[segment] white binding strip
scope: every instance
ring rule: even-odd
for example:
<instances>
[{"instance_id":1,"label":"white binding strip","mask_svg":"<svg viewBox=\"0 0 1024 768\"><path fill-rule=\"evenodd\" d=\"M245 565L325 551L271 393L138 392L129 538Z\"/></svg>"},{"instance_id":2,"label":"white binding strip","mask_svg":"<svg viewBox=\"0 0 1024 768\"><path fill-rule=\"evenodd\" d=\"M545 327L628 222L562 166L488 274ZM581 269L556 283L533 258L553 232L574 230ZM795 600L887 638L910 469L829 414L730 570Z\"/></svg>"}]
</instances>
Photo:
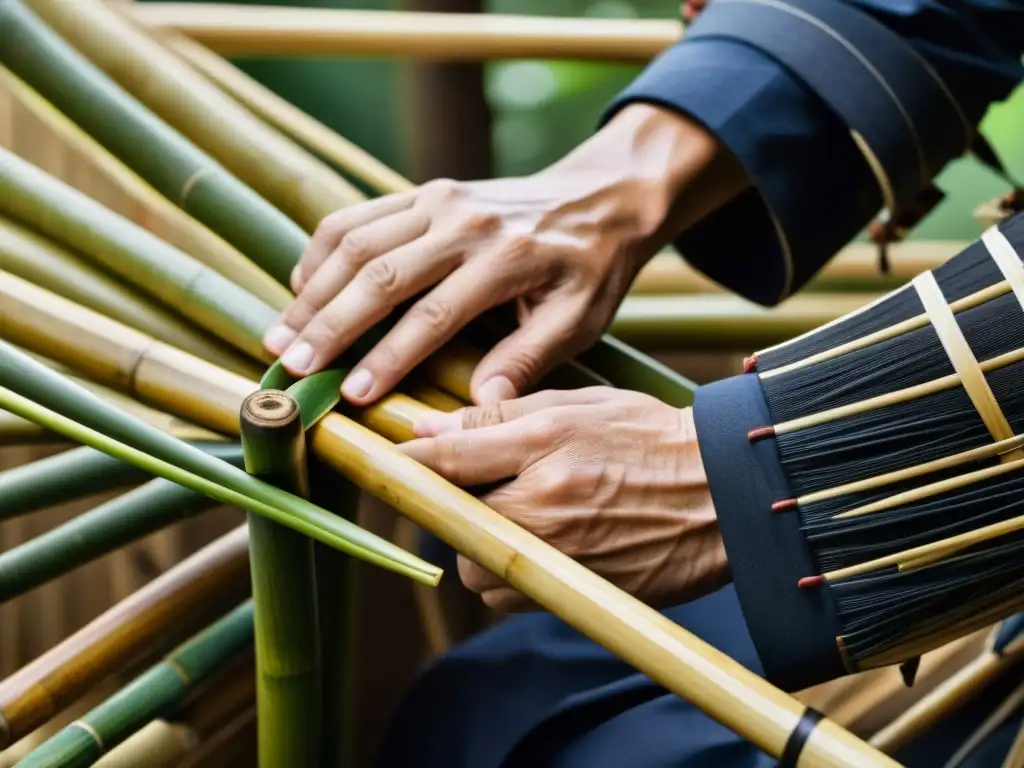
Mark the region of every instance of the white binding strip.
<instances>
[{"instance_id":1,"label":"white binding strip","mask_svg":"<svg viewBox=\"0 0 1024 768\"><path fill-rule=\"evenodd\" d=\"M932 272L928 271L914 278L913 284L944 349L961 383L986 427L995 441L1009 440L1014 434L993 393L977 360L966 340ZM1006 462L1024 457L1024 450L1018 448L1001 455L1001 461Z\"/></svg>"},{"instance_id":2,"label":"white binding strip","mask_svg":"<svg viewBox=\"0 0 1024 768\"><path fill-rule=\"evenodd\" d=\"M992 226L983 234L981 239L993 260L999 268L1004 278L1009 285L1024 311L1024 265L1013 246L997 226Z\"/></svg>"}]
</instances>

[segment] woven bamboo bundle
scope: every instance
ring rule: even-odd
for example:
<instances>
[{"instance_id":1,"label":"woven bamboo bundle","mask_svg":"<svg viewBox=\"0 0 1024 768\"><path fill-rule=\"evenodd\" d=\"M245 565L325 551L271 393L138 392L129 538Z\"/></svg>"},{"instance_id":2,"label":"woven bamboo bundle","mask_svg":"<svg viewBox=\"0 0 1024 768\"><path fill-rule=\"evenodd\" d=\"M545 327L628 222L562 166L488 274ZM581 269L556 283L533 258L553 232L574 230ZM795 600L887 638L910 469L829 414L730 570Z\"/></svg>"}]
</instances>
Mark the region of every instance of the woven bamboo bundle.
<instances>
[{"instance_id":1,"label":"woven bamboo bundle","mask_svg":"<svg viewBox=\"0 0 1024 768\"><path fill-rule=\"evenodd\" d=\"M434 533L639 669L776 756L810 704L836 716L817 727L802 766L889 766L893 761L863 740L918 696L899 695L897 671L880 669L791 698L395 450L419 415L463 406L486 328L452 342L390 396L360 412L337 410L344 366L295 382L262 351L261 336L290 299L286 280L315 223L332 210L364 199L352 180L383 194L412 186L397 173L269 92L196 41L135 25L133 15L170 29L177 5L161 11L88 0L0 0L0 26L15 33L0 43L0 466L0 499L12 513L0 530L0 756L27 766L221 765L244 754L262 766L350 764L360 708L353 704L369 647L356 613L362 590L387 588L397 595L392 626L416 626L419 645L439 652L451 639L435 588L442 573L414 553L420 527ZM957 251L957 243L897 247L892 274L879 275L871 249L854 246L818 278L814 291L771 313L728 297L680 263L659 256L640 277L611 329L613 336L660 351L746 349L787 339L847 314ZM690 402L691 382L614 337L605 337L596 349L551 375L556 384L606 383L645 391L679 406ZM640 27L630 41L604 27L574 49L582 57L642 59L679 34L675 24ZM921 665L919 694L941 687L955 658L983 652L977 635L929 654ZM544 50L561 27L526 25L502 39L502 57ZM364 17L365 50L385 50L407 18ZM472 25L453 35L411 23L427 58L478 33ZM329 508L310 487L311 461L337 474ZM325 580L342 591L347 607L333 619L317 607ZM39 488L42 477L61 477L64 482Z\"/></svg>"}]
</instances>

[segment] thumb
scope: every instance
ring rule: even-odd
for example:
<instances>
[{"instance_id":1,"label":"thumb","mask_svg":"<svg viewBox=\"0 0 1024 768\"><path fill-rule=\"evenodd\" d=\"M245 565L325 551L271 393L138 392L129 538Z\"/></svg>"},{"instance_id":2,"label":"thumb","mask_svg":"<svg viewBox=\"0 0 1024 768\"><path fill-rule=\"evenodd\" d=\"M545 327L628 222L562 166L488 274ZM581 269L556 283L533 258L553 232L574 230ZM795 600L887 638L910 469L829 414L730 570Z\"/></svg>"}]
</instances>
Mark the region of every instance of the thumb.
<instances>
[{"instance_id":1,"label":"thumb","mask_svg":"<svg viewBox=\"0 0 1024 768\"><path fill-rule=\"evenodd\" d=\"M583 306L559 305L553 301L535 309L520 327L496 345L477 365L471 381L471 391L474 401L479 405L492 405L500 401L521 396L540 380L549 370L568 359L577 351L577 336L585 310Z\"/></svg>"}]
</instances>

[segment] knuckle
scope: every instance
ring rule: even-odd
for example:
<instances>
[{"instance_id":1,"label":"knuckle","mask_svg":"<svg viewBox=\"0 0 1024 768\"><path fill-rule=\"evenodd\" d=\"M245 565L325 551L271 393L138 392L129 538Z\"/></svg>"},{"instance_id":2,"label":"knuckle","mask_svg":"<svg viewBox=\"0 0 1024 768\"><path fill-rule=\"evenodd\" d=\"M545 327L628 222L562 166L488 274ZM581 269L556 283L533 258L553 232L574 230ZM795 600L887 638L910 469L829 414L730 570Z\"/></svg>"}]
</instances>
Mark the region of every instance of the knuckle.
<instances>
[{"instance_id":1,"label":"knuckle","mask_svg":"<svg viewBox=\"0 0 1024 768\"><path fill-rule=\"evenodd\" d=\"M376 259L363 268L363 278L376 293L385 296L389 296L395 291L398 284L398 272L394 265L387 259Z\"/></svg>"},{"instance_id":2,"label":"knuckle","mask_svg":"<svg viewBox=\"0 0 1024 768\"><path fill-rule=\"evenodd\" d=\"M485 235L490 234L500 228L502 219L501 216L495 213L478 211L479 212L473 212L465 216L460 223L460 228L463 234L472 235Z\"/></svg>"},{"instance_id":3,"label":"knuckle","mask_svg":"<svg viewBox=\"0 0 1024 768\"><path fill-rule=\"evenodd\" d=\"M339 245L339 249L341 258L351 263L361 264L368 260L370 256L370 242L368 237L359 230L355 230L342 237Z\"/></svg>"},{"instance_id":4,"label":"knuckle","mask_svg":"<svg viewBox=\"0 0 1024 768\"><path fill-rule=\"evenodd\" d=\"M465 409L463 413L462 423L463 429L470 430L500 424L504 422L503 412L500 406L494 407L479 407L473 406Z\"/></svg>"},{"instance_id":5,"label":"knuckle","mask_svg":"<svg viewBox=\"0 0 1024 768\"><path fill-rule=\"evenodd\" d=\"M527 261L533 258L536 252L537 242L536 238L531 234L521 234L510 238L506 241L501 251L500 260L507 265L516 265L523 261Z\"/></svg>"},{"instance_id":6,"label":"knuckle","mask_svg":"<svg viewBox=\"0 0 1024 768\"><path fill-rule=\"evenodd\" d=\"M415 311L417 319L429 328L439 330L447 330L451 325L454 318L454 311L448 302L437 299L425 298L416 305Z\"/></svg>"},{"instance_id":7,"label":"knuckle","mask_svg":"<svg viewBox=\"0 0 1024 768\"><path fill-rule=\"evenodd\" d=\"M485 571L480 566L464 557L460 556L457 562L458 571L460 579L466 588L474 592L479 593L483 591L487 580Z\"/></svg>"},{"instance_id":8,"label":"knuckle","mask_svg":"<svg viewBox=\"0 0 1024 768\"><path fill-rule=\"evenodd\" d=\"M457 196L460 190L460 182L447 178L439 178L426 183L421 189L421 193L419 200L429 204L448 202Z\"/></svg>"},{"instance_id":9,"label":"knuckle","mask_svg":"<svg viewBox=\"0 0 1024 768\"><path fill-rule=\"evenodd\" d=\"M317 226L313 233L312 240L318 243L328 244L335 240L339 234L339 230L345 218L345 209L341 209L330 214L324 217Z\"/></svg>"}]
</instances>

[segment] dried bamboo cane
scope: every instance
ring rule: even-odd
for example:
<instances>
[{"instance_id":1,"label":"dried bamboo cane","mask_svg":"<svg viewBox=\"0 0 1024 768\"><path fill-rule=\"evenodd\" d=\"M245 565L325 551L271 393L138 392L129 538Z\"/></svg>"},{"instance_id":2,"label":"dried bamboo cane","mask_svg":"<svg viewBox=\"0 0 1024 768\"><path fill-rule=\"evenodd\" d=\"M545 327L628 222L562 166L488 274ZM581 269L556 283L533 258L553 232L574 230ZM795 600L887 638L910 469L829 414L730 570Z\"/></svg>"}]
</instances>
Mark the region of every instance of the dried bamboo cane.
<instances>
[{"instance_id":1,"label":"dried bamboo cane","mask_svg":"<svg viewBox=\"0 0 1024 768\"><path fill-rule=\"evenodd\" d=\"M261 766L315 766L319 761L321 735L321 676L316 581L312 540L250 513L250 561L255 609L259 761ZM264 389L247 396L240 409L240 432L245 455L245 469L250 473L304 498L310 496L303 425L298 403L285 392Z\"/></svg>"},{"instance_id":2,"label":"dried bamboo cane","mask_svg":"<svg viewBox=\"0 0 1024 768\"><path fill-rule=\"evenodd\" d=\"M290 294L284 287L224 240L158 192L9 70L0 65L0 86L79 157L88 161L90 167L115 186L117 190L133 203L136 211L131 219L165 241L206 264L276 309L283 310L290 302Z\"/></svg>"},{"instance_id":3,"label":"dried bamboo cane","mask_svg":"<svg viewBox=\"0 0 1024 768\"><path fill-rule=\"evenodd\" d=\"M31 753L21 763L22 768L74 768L91 765L109 749L117 745L162 711L180 702L192 685L208 677L251 642L253 635L253 605L247 601L174 651L161 663L152 668L98 707L64 729Z\"/></svg>"},{"instance_id":4,"label":"dried bamboo cane","mask_svg":"<svg viewBox=\"0 0 1024 768\"><path fill-rule=\"evenodd\" d=\"M158 719L147 724L93 763L94 768L166 768L175 768L184 757L198 745L198 738L193 729L187 725Z\"/></svg>"},{"instance_id":5,"label":"dried bamboo cane","mask_svg":"<svg viewBox=\"0 0 1024 768\"><path fill-rule=\"evenodd\" d=\"M43 724L107 676L124 668L144 654L167 647L185 632L241 598L248 588L248 530L243 525L186 559L115 606L34 661L0 683L0 748L7 746Z\"/></svg>"},{"instance_id":6,"label":"dried bamboo cane","mask_svg":"<svg viewBox=\"0 0 1024 768\"><path fill-rule=\"evenodd\" d=\"M142 483L151 477L148 473L90 448L83 447L67 451L9 469L0 472L0 520L11 518L86 496ZM228 443L203 443L196 446L227 461L238 454L238 446Z\"/></svg>"},{"instance_id":7,"label":"dried bamboo cane","mask_svg":"<svg viewBox=\"0 0 1024 768\"><path fill-rule=\"evenodd\" d=\"M382 436L338 414L327 415L311 432L313 450L329 465L426 528L670 690L680 695L770 753L778 756L803 714L803 706L727 657L509 521L466 492L456 488L396 450L387 437L404 435L413 413L394 404L406 401L422 410L426 407L397 394L379 402L375 424ZM88 322L78 329L78 342L67 364L83 365L164 408L203 422L237 425L238 406L256 385L90 312ZM805 760L861 767L894 764L834 724L824 720L807 741ZM37 294L32 303L40 313L54 310L47 322L30 328L19 342L44 354L62 342L54 335L88 313L78 307L62 315L69 303L52 296L47 300ZM125 377L119 361L133 359L132 376Z\"/></svg>"},{"instance_id":8,"label":"dried bamboo cane","mask_svg":"<svg viewBox=\"0 0 1024 768\"><path fill-rule=\"evenodd\" d=\"M394 58L461 60L533 58L645 62L680 39L683 25L673 20L596 19L541 17L523 15L431 13L272 7L208 4L198 7L185 3L161 3L154 5L138 2L127 9L133 16L149 26L177 30L222 54L368 56Z\"/></svg>"},{"instance_id":9,"label":"dried bamboo cane","mask_svg":"<svg viewBox=\"0 0 1024 768\"><path fill-rule=\"evenodd\" d=\"M74 248L212 334L257 359L267 361L271 359L261 343L262 335L276 319L277 312L215 271L81 193L6 150L0 149L0 210L41 232Z\"/></svg>"},{"instance_id":10,"label":"dried bamboo cane","mask_svg":"<svg viewBox=\"0 0 1024 768\"><path fill-rule=\"evenodd\" d=\"M0 446L47 442L60 442L64 439L54 435L42 427L5 411L0 411Z\"/></svg>"},{"instance_id":11,"label":"dried bamboo cane","mask_svg":"<svg viewBox=\"0 0 1024 768\"><path fill-rule=\"evenodd\" d=\"M324 165L275 132L152 39L148 34L102 2L89 0L68 3L63 0L29 0L28 5L61 36L161 118L188 137L310 233L324 216L336 209L362 200L362 194ZM287 282L287 276L269 270L281 282ZM57 104L67 114L82 126L80 119ZM250 249L241 248L252 259Z\"/></svg>"},{"instance_id":12,"label":"dried bamboo cane","mask_svg":"<svg viewBox=\"0 0 1024 768\"><path fill-rule=\"evenodd\" d=\"M0 37L0 61L167 198L178 205L259 264L291 252L297 257L306 242L301 229L184 137L146 109L30 12L19 0L4 0L0 5L0 22L9 33ZM250 127L243 122L230 122L229 141L245 136ZM117 41L113 28L98 29L103 47ZM253 155L247 159L251 171L259 173L262 158ZM60 3L60 7L73 12L79 3ZM292 189L299 190L302 185L297 182ZM274 275L278 282L284 282L279 274Z\"/></svg>"},{"instance_id":13,"label":"dried bamboo cane","mask_svg":"<svg viewBox=\"0 0 1024 768\"><path fill-rule=\"evenodd\" d=\"M42 237L5 218L0 216L0 269L39 285L218 365L250 377L257 368L251 360L191 326L178 315L130 290L127 286Z\"/></svg>"}]
</instances>

